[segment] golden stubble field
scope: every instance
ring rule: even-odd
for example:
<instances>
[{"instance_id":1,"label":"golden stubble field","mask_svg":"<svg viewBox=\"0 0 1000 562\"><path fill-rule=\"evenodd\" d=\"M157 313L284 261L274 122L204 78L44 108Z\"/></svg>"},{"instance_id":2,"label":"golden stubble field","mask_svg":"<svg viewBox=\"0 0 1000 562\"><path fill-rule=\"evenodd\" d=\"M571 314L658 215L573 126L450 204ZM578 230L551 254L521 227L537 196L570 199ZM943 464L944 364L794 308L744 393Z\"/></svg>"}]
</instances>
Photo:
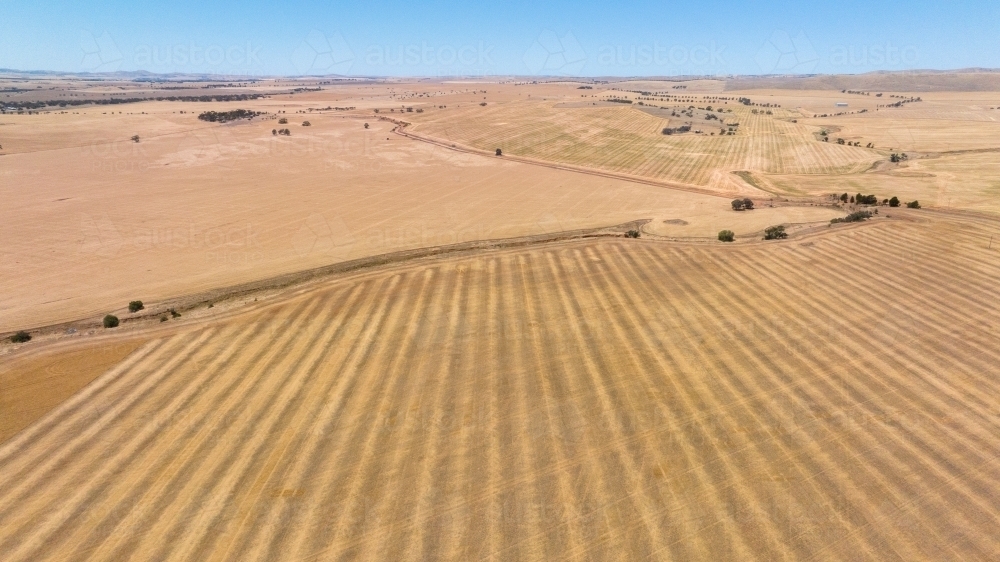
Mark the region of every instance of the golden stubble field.
<instances>
[{"instance_id":1,"label":"golden stubble field","mask_svg":"<svg viewBox=\"0 0 1000 562\"><path fill-rule=\"evenodd\" d=\"M557 559L742 559L783 560L990 559L997 551L1000 406L995 393L1000 330L994 293L1000 258L985 246L992 223L939 217L932 221L887 221L776 244L718 247L624 240L581 241L418 262L332 281L322 289L220 322L194 324L157 334L89 386L0 448L0 551L4 560Z\"/></svg>"},{"instance_id":2,"label":"golden stubble field","mask_svg":"<svg viewBox=\"0 0 1000 562\"><path fill-rule=\"evenodd\" d=\"M416 259L244 295L169 320L128 323L116 330L42 334L27 345L0 345L0 560L558 559L987 560L998 551L998 436L996 283L1000 269L994 93L921 92L924 101L876 113L872 97L847 97L854 115L818 118L845 95L815 90L730 90L720 81L692 81L683 96L743 96L781 106L768 115L740 105L730 115L741 122L734 136L660 135L666 119L619 104L585 105L627 89L655 90L661 81L622 82L579 91L580 82L527 84L456 81L337 84L316 92L289 93L316 81L256 84L273 97L246 102L149 102L0 117L0 282L0 332L118 313L134 298L155 306L170 299L399 250L601 227L645 218L644 239L600 238ZM843 192L919 198L928 210L887 210L869 224L812 228L848 211L821 206L825 195ZM269 112L266 118L222 126L196 120L199 111L237 108ZM137 85L49 82L69 95L132 95ZM752 241L771 223L804 226L783 242ZM733 213L727 199L738 192L759 201L753 213ZM739 245L705 241L721 228L736 229ZM822 128L861 147L819 142ZM885 163L890 151L909 152L903 164ZM398 135L385 117L412 123ZM500 146L509 159L482 155Z\"/></svg>"},{"instance_id":3,"label":"golden stubble field","mask_svg":"<svg viewBox=\"0 0 1000 562\"><path fill-rule=\"evenodd\" d=\"M4 151L0 173L0 236L9 241L0 248L0 331L24 329L122 310L129 300L157 301L358 258L415 248L605 226L682 210L725 212L726 200L472 155L393 136L390 123L340 112L300 115L294 103L262 100L260 110L289 111L287 126L272 120L215 125L196 120L197 112L249 105L154 102L140 104L147 115L128 115L135 105L117 106L126 114L48 115L1 115ZM291 127L292 137L274 137L271 129ZM300 102L304 106L327 106L326 100ZM134 134L141 136L138 144L128 140Z\"/></svg>"}]
</instances>

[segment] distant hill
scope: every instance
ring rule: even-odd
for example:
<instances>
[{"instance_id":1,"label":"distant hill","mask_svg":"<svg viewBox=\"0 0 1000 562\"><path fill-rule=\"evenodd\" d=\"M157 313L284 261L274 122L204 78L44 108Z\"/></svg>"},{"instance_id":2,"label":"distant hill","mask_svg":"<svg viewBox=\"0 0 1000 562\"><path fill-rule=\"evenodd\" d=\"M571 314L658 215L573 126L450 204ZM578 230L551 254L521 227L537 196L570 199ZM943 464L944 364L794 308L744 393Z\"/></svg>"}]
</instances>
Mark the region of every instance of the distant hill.
<instances>
[{"instance_id":1,"label":"distant hill","mask_svg":"<svg viewBox=\"0 0 1000 562\"><path fill-rule=\"evenodd\" d=\"M754 76L737 77L726 80L725 91L731 91L758 89L833 90L851 90L913 92L954 91L1000 91L1000 70L992 69L966 69L953 71L938 71L928 70L897 72L877 72L855 75Z\"/></svg>"}]
</instances>

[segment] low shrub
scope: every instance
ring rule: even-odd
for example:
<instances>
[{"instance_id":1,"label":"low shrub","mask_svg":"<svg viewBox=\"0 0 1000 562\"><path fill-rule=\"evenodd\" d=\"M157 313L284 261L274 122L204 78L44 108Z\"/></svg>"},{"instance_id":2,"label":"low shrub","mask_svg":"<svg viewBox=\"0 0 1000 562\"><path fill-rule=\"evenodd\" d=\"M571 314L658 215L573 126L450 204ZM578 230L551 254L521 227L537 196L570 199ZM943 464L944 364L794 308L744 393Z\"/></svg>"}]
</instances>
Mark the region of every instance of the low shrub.
<instances>
[{"instance_id":1,"label":"low shrub","mask_svg":"<svg viewBox=\"0 0 1000 562\"><path fill-rule=\"evenodd\" d=\"M113 328L118 327L120 322L117 316L108 314L103 319L103 327L107 329L108 328Z\"/></svg>"},{"instance_id":2,"label":"low shrub","mask_svg":"<svg viewBox=\"0 0 1000 562\"><path fill-rule=\"evenodd\" d=\"M128 306L129 313L135 313L144 309L144 305L143 305L142 301L135 300L137 301L131 301Z\"/></svg>"},{"instance_id":3,"label":"low shrub","mask_svg":"<svg viewBox=\"0 0 1000 562\"><path fill-rule=\"evenodd\" d=\"M312 125L311 124L309 121L304 121L301 125L307 127Z\"/></svg>"},{"instance_id":4,"label":"low shrub","mask_svg":"<svg viewBox=\"0 0 1000 562\"><path fill-rule=\"evenodd\" d=\"M724 242L733 242L735 239L735 235L733 231L727 230L721 230L718 235L718 240Z\"/></svg>"},{"instance_id":5,"label":"low shrub","mask_svg":"<svg viewBox=\"0 0 1000 562\"><path fill-rule=\"evenodd\" d=\"M169 310L169 314L170 312L172 318L177 318L183 316L174 309L172 308L170 309Z\"/></svg>"},{"instance_id":6,"label":"low shrub","mask_svg":"<svg viewBox=\"0 0 1000 562\"><path fill-rule=\"evenodd\" d=\"M28 333L24 331L19 331L10 337L10 341L14 343L25 343L31 340L32 336Z\"/></svg>"}]
</instances>

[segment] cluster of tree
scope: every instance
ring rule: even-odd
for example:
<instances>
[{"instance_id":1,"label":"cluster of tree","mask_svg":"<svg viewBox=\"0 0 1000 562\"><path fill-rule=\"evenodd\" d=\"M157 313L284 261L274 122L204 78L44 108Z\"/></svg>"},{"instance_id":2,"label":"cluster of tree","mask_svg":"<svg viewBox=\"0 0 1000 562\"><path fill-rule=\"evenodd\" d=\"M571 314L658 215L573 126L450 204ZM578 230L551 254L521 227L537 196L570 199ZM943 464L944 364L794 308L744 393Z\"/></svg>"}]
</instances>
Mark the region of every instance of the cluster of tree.
<instances>
[{"instance_id":1,"label":"cluster of tree","mask_svg":"<svg viewBox=\"0 0 1000 562\"><path fill-rule=\"evenodd\" d=\"M616 103L632 104L633 102L632 100L616 98L610 98L606 100L605 101Z\"/></svg>"},{"instance_id":2,"label":"cluster of tree","mask_svg":"<svg viewBox=\"0 0 1000 562\"><path fill-rule=\"evenodd\" d=\"M290 130L286 128L282 129L272 129L272 135L279 135L290 136L291 134Z\"/></svg>"},{"instance_id":3,"label":"cluster of tree","mask_svg":"<svg viewBox=\"0 0 1000 562\"><path fill-rule=\"evenodd\" d=\"M908 155L905 153L898 154L893 152L890 156L890 161L893 163L897 163L902 162L908 159Z\"/></svg>"},{"instance_id":4,"label":"cluster of tree","mask_svg":"<svg viewBox=\"0 0 1000 562\"><path fill-rule=\"evenodd\" d=\"M851 213L847 216L843 218L836 218L831 220L831 224L842 223L847 223L858 222L866 220L872 218L872 213L869 211L856 211Z\"/></svg>"},{"instance_id":5,"label":"cluster of tree","mask_svg":"<svg viewBox=\"0 0 1000 562\"><path fill-rule=\"evenodd\" d=\"M250 119L262 113L256 111L240 109L221 112L211 111L204 112L199 115L198 119L203 121L224 123L229 121L233 121L241 119Z\"/></svg>"},{"instance_id":6,"label":"cluster of tree","mask_svg":"<svg viewBox=\"0 0 1000 562\"><path fill-rule=\"evenodd\" d=\"M773 112L769 110L766 111L762 110L753 109L752 112L753 115L760 114L773 115Z\"/></svg>"},{"instance_id":7,"label":"cluster of tree","mask_svg":"<svg viewBox=\"0 0 1000 562\"><path fill-rule=\"evenodd\" d=\"M585 90L590 90L594 88L591 86L580 86L576 89Z\"/></svg>"},{"instance_id":8,"label":"cluster of tree","mask_svg":"<svg viewBox=\"0 0 1000 562\"><path fill-rule=\"evenodd\" d=\"M127 104L151 101L157 101L220 102L243 101L254 100L265 96L262 94L230 94L224 95L179 96L94 99L27 101L4 102L5 109L24 110L41 109L47 107L59 107L89 105L112 105Z\"/></svg>"},{"instance_id":9,"label":"cluster of tree","mask_svg":"<svg viewBox=\"0 0 1000 562\"><path fill-rule=\"evenodd\" d=\"M662 130L662 134L666 135L670 135L684 133L688 132L692 129L690 125L684 125L676 128L672 128L668 127Z\"/></svg>"},{"instance_id":10,"label":"cluster of tree","mask_svg":"<svg viewBox=\"0 0 1000 562\"><path fill-rule=\"evenodd\" d=\"M626 239L627 238L631 238L636 239L640 238L641 234L639 230L628 230L625 234Z\"/></svg>"},{"instance_id":11,"label":"cluster of tree","mask_svg":"<svg viewBox=\"0 0 1000 562\"><path fill-rule=\"evenodd\" d=\"M752 200L748 198L742 199L734 199L731 203L733 210L735 211L754 210L754 204Z\"/></svg>"},{"instance_id":12,"label":"cluster of tree","mask_svg":"<svg viewBox=\"0 0 1000 562\"><path fill-rule=\"evenodd\" d=\"M773 240L784 239L788 237L785 227L781 225L772 226L765 229L765 233L764 240Z\"/></svg>"},{"instance_id":13,"label":"cluster of tree","mask_svg":"<svg viewBox=\"0 0 1000 562\"><path fill-rule=\"evenodd\" d=\"M885 104L877 106L880 108L898 108L908 103L920 102L923 100L918 97L916 98L907 98L891 104ZM892 97L903 97L901 96L889 96Z\"/></svg>"}]
</instances>

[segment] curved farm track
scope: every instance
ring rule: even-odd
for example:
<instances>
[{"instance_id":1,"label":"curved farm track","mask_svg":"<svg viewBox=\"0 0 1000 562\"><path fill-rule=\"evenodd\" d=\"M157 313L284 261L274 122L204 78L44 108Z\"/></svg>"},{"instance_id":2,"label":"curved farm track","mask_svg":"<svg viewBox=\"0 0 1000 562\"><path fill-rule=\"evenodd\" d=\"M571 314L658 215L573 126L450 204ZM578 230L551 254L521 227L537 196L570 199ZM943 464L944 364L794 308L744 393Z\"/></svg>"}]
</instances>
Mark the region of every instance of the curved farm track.
<instances>
[{"instance_id":1,"label":"curved farm track","mask_svg":"<svg viewBox=\"0 0 1000 562\"><path fill-rule=\"evenodd\" d=\"M991 559L1000 549L1000 398L1000 307L996 298L1000 253L986 248L993 225L940 219L928 223L886 222L773 245L703 246L617 239L572 241L449 258L341 279L303 297L223 322L191 327L146 343L79 393L0 448L0 557L4 560L143 560L512 559L849 560Z\"/></svg>"}]
</instances>

